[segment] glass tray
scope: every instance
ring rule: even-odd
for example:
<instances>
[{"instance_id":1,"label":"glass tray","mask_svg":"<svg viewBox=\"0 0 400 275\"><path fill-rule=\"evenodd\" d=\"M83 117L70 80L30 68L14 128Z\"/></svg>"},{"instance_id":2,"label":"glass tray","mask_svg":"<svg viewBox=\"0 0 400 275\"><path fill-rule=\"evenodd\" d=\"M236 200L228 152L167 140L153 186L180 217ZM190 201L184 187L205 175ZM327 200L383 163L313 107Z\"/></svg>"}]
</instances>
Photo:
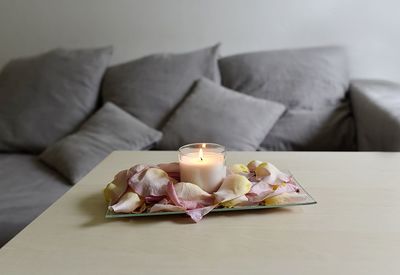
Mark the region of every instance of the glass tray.
<instances>
[{"instance_id":1,"label":"glass tray","mask_svg":"<svg viewBox=\"0 0 400 275\"><path fill-rule=\"evenodd\" d=\"M268 205L246 206L239 206L231 208L216 208L209 212L211 213L218 212L225 212L238 211L251 210L268 209L285 207L307 205L316 204L317 202L299 183L292 175L293 179L300 189L299 194L303 194L306 195L306 199L300 202L292 203L280 204ZM151 212L137 213L116 213L111 210L107 209L106 213L105 218L118 218L137 217L152 216L175 215L181 215L186 213L182 211L176 212L157 212L149 213Z\"/></svg>"}]
</instances>

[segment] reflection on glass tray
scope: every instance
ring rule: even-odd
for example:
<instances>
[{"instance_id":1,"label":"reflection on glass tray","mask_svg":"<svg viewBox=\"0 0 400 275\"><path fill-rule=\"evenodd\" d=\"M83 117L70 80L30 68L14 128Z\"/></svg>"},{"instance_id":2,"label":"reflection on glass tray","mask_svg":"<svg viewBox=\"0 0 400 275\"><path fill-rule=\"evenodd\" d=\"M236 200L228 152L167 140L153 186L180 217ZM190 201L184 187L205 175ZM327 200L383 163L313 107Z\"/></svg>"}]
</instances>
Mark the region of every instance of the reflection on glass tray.
<instances>
[{"instance_id":1,"label":"reflection on glass tray","mask_svg":"<svg viewBox=\"0 0 400 275\"><path fill-rule=\"evenodd\" d=\"M238 206L231 208L221 208L223 207L213 209L210 213L219 212L223 212L240 211L249 210L268 209L286 207L306 205L317 204L316 200L301 186L297 180L293 177L294 180L300 189L299 194L305 194L305 199L299 202L291 203L278 204L268 205L244 206ZM116 213L108 209L105 216L107 218L118 218L133 217L156 216L171 215L175 215L186 214L182 211L176 212L155 212L149 213L151 212L137 213Z\"/></svg>"}]
</instances>

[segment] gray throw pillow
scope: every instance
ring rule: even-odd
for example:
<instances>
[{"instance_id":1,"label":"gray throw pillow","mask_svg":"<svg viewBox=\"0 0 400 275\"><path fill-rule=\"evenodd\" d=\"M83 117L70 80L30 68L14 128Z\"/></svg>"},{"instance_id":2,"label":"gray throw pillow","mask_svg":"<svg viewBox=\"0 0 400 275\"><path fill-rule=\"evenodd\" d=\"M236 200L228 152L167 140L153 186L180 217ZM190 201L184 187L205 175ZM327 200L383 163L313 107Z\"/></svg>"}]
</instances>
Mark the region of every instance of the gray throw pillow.
<instances>
[{"instance_id":1,"label":"gray throw pillow","mask_svg":"<svg viewBox=\"0 0 400 275\"><path fill-rule=\"evenodd\" d=\"M132 116L111 103L106 103L104 106L85 122L77 132L64 138L46 149L39 157L43 161L48 165L56 170L72 182L76 183L109 154L115 150L138 150L149 149L162 138L162 134L160 132L150 128Z\"/></svg>"},{"instance_id":2,"label":"gray throw pillow","mask_svg":"<svg viewBox=\"0 0 400 275\"><path fill-rule=\"evenodd\" d=\"M24 151L34 153L39 153L52 143L75 130L87 117L95 109L98 97L101 80L112 53L112 47L105 48L74 50L57 49L34 57L17 59L10 62L6 65L0 74L0 152Z\"/></svg>"},{"instance_id":3,"label":"gray throw pillow","mask_svg":"<svg viewBox=\"0 0 400 275\"><path fill-rule=\"evenodd\" d=\"M166 124L163 130L164 137L160 143L160 148L165 149L176 149L185 144L197 142L211 142L225 145L228 150L256 150L264 138L268 133L274 124L284 112L285 108L282 104L245 95L225 88L206 79L200 79L195 85L189 96L176 111L171 118Z\"/></svg>"},{"instance_id":4,"label":"gray throw pillow","mask_svg":"<svg viewBox=\"0 0 400 275\"><path fill-rule=\"evenodd\" d=\"M346 95L349 85L349 76L346 52L342 47L324 47L256 52L235 55L220 59L219 63L223 85L231 89L256 97L280 102L287 107L287 112L276 124L262 143L262 147L271 150L350 150L355 149L355 129L349 102Z\"/></svg>"},{"instance_id":5,"label":"gray throw pillow","mask_svg":"<svg viewBox=\"0 0 400 275\"><path fill-rule=\"evenodd\" d=\"M217 62L219 45L213 47L182 54L157 54L148 56L123 64L114 66L108 69L106 73L102 90L103 100L113 102L151 127L160 129L164 123L183 99L190 89L194 81L202 77L208 78L220 84L220 76Z\"/></svg>"}]
</instances>

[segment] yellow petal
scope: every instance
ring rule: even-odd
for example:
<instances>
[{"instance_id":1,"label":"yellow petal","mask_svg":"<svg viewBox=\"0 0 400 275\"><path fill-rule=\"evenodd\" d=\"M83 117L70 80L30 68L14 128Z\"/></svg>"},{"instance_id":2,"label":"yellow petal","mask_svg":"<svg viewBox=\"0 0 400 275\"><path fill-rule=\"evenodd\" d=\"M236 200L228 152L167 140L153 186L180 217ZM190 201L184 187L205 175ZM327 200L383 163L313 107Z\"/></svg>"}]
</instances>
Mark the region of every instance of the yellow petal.
<instances>
[{"instance_id":1,"label":"yellow petal","mask_svg":"<svg viewBox=\"0 0 400 275\"><path fill-rule=\"evenodd\" d=\"M128 183L127 183L129 176L128 170L123 170L118 173L115 176L113 181L107 185L103 192L105 200L110 204L115 204L119 199L125 192L127 189Z\"/></svg>"},{"instance_id":2,"label":"yellow petal","mask_svg":"<svg viewBox=\"0 0 400 275\"><path fill-rule=\"evenodd\" d=\"M236 198L225 202L221 203L222 206L228 208L232 208L239 204L244 203L242 202L247 202L248 200L248 198L244 195L241 196Z\"/></svg>"},{"instance_id":3,"label":"yellow petal","mask_svg":"<svg viewBox=\"0 0 400 275\"><path fill-rule=\"evenodd\" d=\"M230 169L231 173L236 174L248 174L250 172L247 166L246 166L242 164L235 164L231 166L230 165Z\"/></svg>"},{"instance_id":4,"label":"yellow petal","mask_svg":"<svg viewBox=\"0 0 400 275\"><path fill-rule=\"evenodd\" d=\"M256 178L259 179L270 175L271 173L270 174L268 167L268 163L266 162L264 162L262 163L256 167L255 171L256 175Z\"/></svg>"},{"instance_id":5,"label":"yellow petal","mask_svg":"<svg viewBox=\"0 0 400 275\"><path fill-rule=\"evenodd\" d=\"M109 183L103 191L103 194L106 201L107 202L109 203L112 202L115 196L115 189L118 187L113 183Z\"/></svg>"},{"instance_id":6,"label":"yellow petal","mask_svg":"<svg viewBox=\"0 0 400 275\"><path fill-rule=\"evenodd\" d=\"M175 184L174 185L174 186L177 196L181 199L188 201L195 201L201 203L210 200L211 197L212 199L212 195L208 193L203 190L198 186L192 183L184 182L179 182Z\"/></svg>"},{"instance_id":7,"label":"yellow petal","mask_svg":"<svg viewBox=\"0 0 400 275\"><path fill-rule=\"evenodd\" d=\"M303 201L308 197L304 194L300 194L293 192L295 193L283 193L279 195L267 198L264 200L264 204L267 205L282 205L286 204L299 202Z\"/></svg>"},{"instance_id":8,"label":"yellow petal","mask_svg":"<svg viewBox=\"0 0 400 275\"><path fill-rule=\"evenodd\" d=\"M258 180L263 178L267 176L273 175L275 179L280 173L281 174L280 170L277 168L272 164L268 162L263 162L255 169L256 177Z\"/></svg>"},{"instance_id":9,"label":"yellow petal","mask_svg":"<svg viewBox=\"0 0 400 275\"><path fill-rule=\"evenodd\" d=\"M253 160L251 161L247 164L247 166L249 170L249 171L254 172L257 167L264 162L257 160Z\"/></svg>"},{"instance_id":10,"label":"yellow petal","mask_svg":"<svg viewBox=\"0 0 400 275\"><path fill-rule=\"evenodd\" d=\"M117 203L109 207L111 211L112 210L117 213L131 213L138 208L143 204L143 202L137 194L133 192L126 192L120 199Z\"/></svg>"},{"instance_id":11,"label":"yellow petal","mask_svg":"<svg viewBox=\"0 0 400 275\"><path fill-rule=\"evenodd\" d=\"M249 192L251 188L251 184L249 180L245 177L241 175L235 174L233 174L226 177L218 191L214 193L217 202L225 202L239 197Z\"/></svg>"}]
</instances>

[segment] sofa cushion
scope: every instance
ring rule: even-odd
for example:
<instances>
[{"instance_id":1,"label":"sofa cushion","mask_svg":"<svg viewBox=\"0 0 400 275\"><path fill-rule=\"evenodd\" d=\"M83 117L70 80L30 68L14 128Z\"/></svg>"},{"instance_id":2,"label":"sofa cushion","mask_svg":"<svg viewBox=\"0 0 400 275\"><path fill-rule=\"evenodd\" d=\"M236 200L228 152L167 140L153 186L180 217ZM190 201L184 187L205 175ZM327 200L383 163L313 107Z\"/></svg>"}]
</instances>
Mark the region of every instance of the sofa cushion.
<instances>
[{"instance_id":1,"label":"sofa cushion","mask_svg":"<svg viewBox=\"0 0 400 275\"><path fill-rule=\"evenodd\" d=\"M266 150L283 151L287 150L310 151L319 151L323 148L334 150L355 150L356 137L352 115L348 102L344 102L336 106L327 106L320 108L315 108L311 111L306 109L296 108L288 110L274 126L261 146L260 150Z\"/></svg>"},{"instance_id":2,"label":"sofa cushion","mask_svg":"<svg viewBox=\"0 0 400 275\"><path fill-rule=\"evenodd\" d=\"M280 102L286 106L288 110L276 124L262 144L264 148L271 150L350 150L355 148L354 129L354 124L351 114L350 105L346 96L349 84L349 78L347 60L345 50L339 47L320 47L300 49L268 51L240 54L223 58L219 62L223 86L257 97Z\"/></svg>"},{"instance_id":3,"label":"sofa cushion","mask_svg":"<svg viewBox=\"0 0 400 275\"><path fill-rule=\"evenodd\" d=\"M40 155L40 159L71 181L72 183L76 183L109 154L115 150L141 150L150 148L161 139L162 133L149 127L115 105L111 102L107 103L88 120L77 132L66 137L49 147Z\"/></svg>"},{"instance_id":4,"label":"sofa cushion","mask_svg":"<svg viewBox=\"0 0 400 275\"><path fill-rule=\"evenodd\" d=\"M95 108L98 97L99 87L102 77L112 52L111 47L105 48L77 50L58 49L33 57L16 59L6 65L0 75L0 151L7 152L14 152L21 151L39 153L52 143L75 130Z\"/></svg>"},{"instance_id":5,"label":"sofa cushion","mask_svg":"<svg viewBox=\"0 0 400 275\"><path fill-rule=\"evenodd\" d=\"M286 109L282 104L249 96L230 90L210 81L206 79L201 79L195 85L190 94L167 123L163 129L164 137L160 143L160 148L174 150L185 144L199 142L209 142L223 144L228 150L256 150L274 124Z\"/></svg>"},{"instance_id":6,"label":"sofa cushion","mask_svg":"<svg viewBox=\"0 0 400 275\"><path fill-rule=\"evenodd\" d=\"M1 189L0 196L0 247L15 235L39 215L64 193L70 188L66 180L57 173L49 168L38 160L36 156L20 154L0 154L0 177L1 181L0 185Z\"/></svg>"},{"instance_id":7,"label":"sofa cushion","mask_svg":"<svg viewBox=\"0 0 400 275\"><path fill-rule=\"evenodd\" d=\"M400 84L385 80L359 79L352 81L350 90L351 102L354 109L354 115L357 127L357 140L358 150L363 151L400 151Z\"/></svg>"},{"instance_id":8,"label":"sofa cushion","mask_svg":"<svg viewBox=\"0 0 400 275\"><path fill-rule=\"evenodd\" d=\"M105 101L111 101L139 119L151 127L160 129L161 127L176 107L183 99L192 86L194 81L202 77L208 78L216 82L220 83L220 77L217 62L219 44L212 47L188 53L180 54L156 54L123 64L114 66L108 69L106 73L102 90L102 94Z\"/></svg>"}]
</instances>

